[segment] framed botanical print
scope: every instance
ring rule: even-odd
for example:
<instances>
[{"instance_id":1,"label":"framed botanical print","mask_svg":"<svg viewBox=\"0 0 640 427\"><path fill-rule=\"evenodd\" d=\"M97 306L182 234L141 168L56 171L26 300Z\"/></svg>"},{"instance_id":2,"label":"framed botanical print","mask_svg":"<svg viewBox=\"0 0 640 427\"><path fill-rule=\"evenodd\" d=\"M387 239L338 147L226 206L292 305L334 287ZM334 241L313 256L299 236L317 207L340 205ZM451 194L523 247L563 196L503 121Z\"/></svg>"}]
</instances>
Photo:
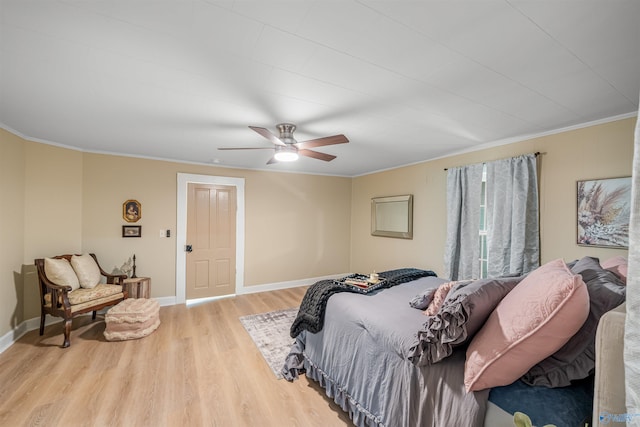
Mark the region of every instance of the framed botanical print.
<instances>
[{"instance_id":1,"label":"framed botanical print","mask_svg":"<svg viewBox=\"0 0 640 427\"><path fill-rule=\"evenodd\" d=\"M629 228L631 208L631 177L617 178L577 181L577 245L614 248L628 248L629 240Z\"/></svg>"},{"instance_id":2,"label":"framed botanical print","mask_svg":"<svg viewBox=\"0 0 640 427\"><path fill-rule=\"evenodd\" d=\"M129 199L123 203L123 219L128 222L132 223L136 222L142 217L141 204L136 200Z\"/></svg>"}]
</instances>

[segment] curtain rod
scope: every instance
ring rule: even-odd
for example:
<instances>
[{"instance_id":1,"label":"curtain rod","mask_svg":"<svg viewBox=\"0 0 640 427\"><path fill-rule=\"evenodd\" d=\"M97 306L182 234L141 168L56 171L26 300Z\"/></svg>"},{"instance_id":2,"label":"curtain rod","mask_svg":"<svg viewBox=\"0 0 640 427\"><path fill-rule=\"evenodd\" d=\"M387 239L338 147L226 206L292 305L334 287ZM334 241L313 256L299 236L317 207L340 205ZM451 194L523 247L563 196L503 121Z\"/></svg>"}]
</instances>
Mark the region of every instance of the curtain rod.
<instances>
[{"instance_id":1,"label":"curtain rod","mask_svg":"<svg viewBox=\"0 0 640 427\"><path fill-rule=\"evenodd\" d=\"M534 153L533 153L536 157L542 154L541 152L536 152ZM448 169L449 168L444 168L444 171L447 171ZM485 163L487 162L483 162L481 163ZM523 155L525 155L524 153ZM516 155L515 157L517 157ZM498 160L500 160L499 158Z\"/></svg>"}]
</instances>

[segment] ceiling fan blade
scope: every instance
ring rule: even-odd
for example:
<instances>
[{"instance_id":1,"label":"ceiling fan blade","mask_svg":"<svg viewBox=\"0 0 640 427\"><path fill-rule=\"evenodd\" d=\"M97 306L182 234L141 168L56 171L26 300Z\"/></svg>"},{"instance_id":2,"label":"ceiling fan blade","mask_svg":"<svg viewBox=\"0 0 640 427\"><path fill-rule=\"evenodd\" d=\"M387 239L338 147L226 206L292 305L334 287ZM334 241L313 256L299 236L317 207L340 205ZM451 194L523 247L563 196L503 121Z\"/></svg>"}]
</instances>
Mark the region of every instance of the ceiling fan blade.
<instances>
[{"instance_id":1,"label":"ceiling fan blade","mask_svg":"<svg viewBox=\"0 0 640 427\"><path fill-rule=\"evenodd\" d=\"M249 128L250 128L276 145L279 145L283 146L286 144L283 142L276 136L267 129L261 127L249 126Z\"/></svg>"},{"instance_id":2,"label":"ceiling fan blade","mask_svg":"<svg viewBox=\"0 0 640 427\"><path fill-rule=\"evenodd\" d=\"M305 149L299 149L297 154L317 159L319 160L330 161L336 158L336 156L311 150Z\"/></svg>"},{"instance_id":3,"label":"ceiling fan blade","mask_svg":"<svg viewBox=\"0 0 640 427\"><path fill-rule=\"evenodd\" d=\"M218 150L252 150L267 149L272 150L275 148L271 147L226 147L222 148L218 148Z\"/></svg>"},{"instance_id":4,"label":"ceiling fan blade","mask_svg":"<svg viewBox=\"0 0 640 427\"><path fill-rule=\"evenodd\" d=\"M274 164L274 163L278 163L278 162L275 158L275 156L271 158L267 163L267 165Z\"/></svg>"},{"instance_id":5,"label":"ceiling fan blade","mask_svg":"<svg viewBox=\"0 0 640 427\"><path fill-rule=\"evenodd\" d=\"M297 148L302 149L315 148L315 147L331 145L340 144L349 142L346 136L341 134L320 138L299 142L295 144Z\"/></svg>"}]
</instances>

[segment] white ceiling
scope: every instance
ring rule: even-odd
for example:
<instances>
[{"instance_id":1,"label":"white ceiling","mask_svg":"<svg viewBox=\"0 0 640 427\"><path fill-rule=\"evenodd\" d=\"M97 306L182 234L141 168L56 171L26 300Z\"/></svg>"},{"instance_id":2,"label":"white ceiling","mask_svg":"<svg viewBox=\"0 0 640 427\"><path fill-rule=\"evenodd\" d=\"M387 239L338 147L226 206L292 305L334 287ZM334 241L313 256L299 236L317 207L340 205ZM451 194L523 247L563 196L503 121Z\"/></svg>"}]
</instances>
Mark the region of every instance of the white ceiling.
<instances>
[{"instance_id":1,"label":"white ceiling","mask_svg":"<svg viewBox=\"0 0 640 427\"><path fill-rule=\"evenodd\" d=\"M27 138L85 150L247 168L355 176L590 122L637 113L640 90L640 0L483 0L361 1L67 0L0 0L0 125ZM352 142L316 150L339 156L330 163L303 157L298 162L265 165L272 155L271 150L219 151L218 147L271 147L271 143L246 127L250 125L272 129L280 122L295 122L297 141L342 133Z\"/></svg>"}]
</instances>

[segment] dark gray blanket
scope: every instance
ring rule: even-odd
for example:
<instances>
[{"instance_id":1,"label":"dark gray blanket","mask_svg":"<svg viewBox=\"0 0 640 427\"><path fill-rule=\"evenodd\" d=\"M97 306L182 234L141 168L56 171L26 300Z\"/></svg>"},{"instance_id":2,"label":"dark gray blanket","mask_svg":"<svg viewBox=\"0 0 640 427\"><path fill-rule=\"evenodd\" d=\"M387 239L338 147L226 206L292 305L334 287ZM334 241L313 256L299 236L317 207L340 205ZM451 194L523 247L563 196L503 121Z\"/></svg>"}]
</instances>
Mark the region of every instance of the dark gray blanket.
<instances>
[{"instance_id":1,"label":"dark gray blanket","mask_svg":"<svg viewBox=\"0 0 640 427\"><path fill-rule=\"evenodd\" d=\"M304 296L300 306L298 314L291 327L289 335L293 338L297 337L304 329L312 333L316 333L322 330L327 302L331 295L342 292L362 293L361 290L335 280L322 280L310 286ZM386 280L378 289L387 288L418 279L418 278L430 276L437 277L436 273L430 270L423 270L412 268L399 269L391 270L379 273L379 277Z\"/></svg>"}]
</instances>

